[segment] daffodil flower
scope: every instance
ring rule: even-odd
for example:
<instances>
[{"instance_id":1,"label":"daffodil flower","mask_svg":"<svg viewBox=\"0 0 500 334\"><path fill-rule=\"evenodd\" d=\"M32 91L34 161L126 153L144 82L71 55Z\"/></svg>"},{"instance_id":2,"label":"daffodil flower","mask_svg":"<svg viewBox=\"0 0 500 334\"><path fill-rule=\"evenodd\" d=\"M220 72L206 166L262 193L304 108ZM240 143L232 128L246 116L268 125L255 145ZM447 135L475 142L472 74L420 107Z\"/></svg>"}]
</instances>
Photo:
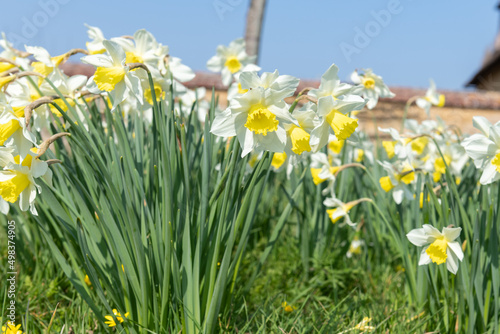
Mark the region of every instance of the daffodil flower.
<instances>
[{"instance_id":1,"label":"daffodil flower","mask_svg":"<svg viewBox=\"0 0 500 334\"><path fill-rule=\"evenodd\" d=\"M346 255L347 258L352 258L353 255L360 255L362 252L362 248L365 244L364 240L358 238L360 237L356 236L355 236L351 243L347 252Z\"/></svg>"},{"instance_id":2,"label":"daffodil flower","mask_svg":"<svg viewBox=\"0 0 500 334\"><path fill-rule=\"evenodd\" d=\"M25 125L24 108L17 107L13 108L0 97L0 145L11 146L15 146L19 154L25 156L36 142L36 138Z\"/></svg>"},{"instance_id":3,"label":"daffodil flower","mask_svg":"<svg viewBox=\"0 0 500 334\"><path fill-rule=\"evenodd\" d=\"M103 54L98 54L81 57L81 61L97 67L95 74L89 79L89 83L94 82L100 91L104 91L108 93L113 100L113 104L111 110L114 111L126 98L129 91L135 96L138 102L142 105L143 101L143 93L141 83L138 76L126 66L126 56L124 50L116 42L105 40L103 44L109 55ZM89 90L93 91L91 86Z\"/></svg>"},{"instance_id":4,"label":"daffodil flower","mask_svg":"<svg viewBox=\"0 0 500 334\"><path fill-rule=\"evenodd\" d=\"M5 156L5 152L0 152L4 156L1 160L6 161L11 160L0 172L0 195L6 202L13 203L19 201L19 206L22 211L30 210L33 215L37 215L37 211L34 205L34 201L37 193L41 193L41 187L35 182L35 178L44 177L49 184L51 181L52 173L47 163L36 158L34 153L30 152L23 160L20 156L14 157Z\"/></svg>"},{"instance_id":5,"label":"daffodil flower","mask_svg":"<svg viewBox=\"0 0 500 334\"><path fill-rule=\"evenodd\" d=\"M352 93L362 95L363 97L368 99L367 106L368 109L373 109L377 105L379 98L392 98L396 95L391 92L383 81L382 77L377 75L370 69L362 69L364 73L360 74L356 71L352 72L351 79L357 86L353 89Z\"/></svg>"},{"instance_id":6,"label":"daffodil flower","mask_svg":"<svg viewBox=\"0 0 500 334\"><path fill-rule=\"evenodd\" d=\"M255 56L249 56L245 50L246 46L243 37L230 42L229 46L219 45L216 51L216 55L209 59L207 63L207 68L213 72L221 72L222 76L222 81L225 86L229 86L231 83L235 74L239 72L248 64L254 63L256 58Z\"/></svg>"},{"instance_id":7,"label":"daffodil flower","mask_svg":"<svg viewBox=\"0 0 500 334\"><path fill-rule=\"evenodd\" d=\"M90 42L86 42L86 45L87 49L91 55L97 54L101 54L106 52L106 49L103 44L103 41L106 40L100 28L91 26L86 24L83 25L88 28L87 32L88 36L91 40Z\"/></svg>"},{"instance_id":8,"label":"daffodil flower","mask_svg":"<svg viewBox=\"0 0 500 334\"><path fill-rule=\"evenodd\" d=\"M242 72L239 76L239 81L243 90L247 90L261 87L272 91L275 98L280 100L293 95L299 83L299 79L289 75L280 75L277 69L273 73L265 72L260 76L254 71L248 71Z\"/></svg>"},{"instance_id":9,"label":"daffodil flower","mask_svg":"<svg viewBox=\"0 0 500 334\"><path fill-rule=\"evenodd\" d=\"M328 180L328 185L322 192L323 196L329 193L334 197L334 190L333 186L336 179L335 174L339 170L340 166L332 166L326 154L318 152L311 155L311 166L310 170L313 181L316 186ZM340 159L334 162L340 165Z\"/></svg>"},{"instance_id":10,"label":"daffodil flower","mask_svg":"<svg viewBox=\"0 0 500 334\"><path fill-rule=\"evenodd\" d=\"M318 101L317 111L319 118L318 125L312 130L310 143L314 152L316 152L328 143L330 129L332 130L338 140L344 140L350 137L354 132L358 125L358 121L346 115L348 113L353 111L362 109L367 102L359 96L353 95L348 95L335 100L332 96L321 97Z\"/></svg>"},{"instance_id":11,"label":"daffodil flower","mask_svg":"<svg viewBox=\"0 0 500 334\"><path fill-rule=\"evenodd\" d=\"M318 99L322 97L329 96L336 98L347 94L352 90L353 86L349 84L345 83L341 83L338 74L339 68L333 63L326 72L322 75L320 85L318 89L313 89L308 92L308 95L312 96Z\"/></svg>"},{"instance_id":12,"label":"daffodil flower","mask_svg":"<svg viewBox=\"0 0 500 334\"><path fill-rule=\"evenodd\" d=\"M337 223L341 218L344 218L345 223L350 226L356 226L356 223L353 223L350 218L348 213L359 201L353 201L348 203L344 203L338 199L331 197L333 198L328 198L324 200L323 204L328 207L334 207L331 209L326 210L328 215L330 219L333 224Z\"/></svg>"},{"instance_id":13,"label":"daffodil flower","mask_svg":"<svg viewBox=\"0 0 500 334\"><path fill-rule=\"evenodd\" d=\"M445 103L445 95L437 93L435 83L431 78L430 82L430 86L427 91L424 97L417 98L416 105L425 111L428 116L430 115L430 109L432 105L439 107L443 107Z\"/></svg>"},{"instance_id":14,"label":"daffodil flower","mask_svg":"<svg viewBox=\"0 0 500 334\"><path fill-rule=\"evenodd\" d=\"M433 262L439 265L445 263L446 263L447 269L455 275L458 269L459 261L462 261L464 256L462 249L459 242L455 241L459 236L461 232L461 228L451 228L447 227L443 228L441 232L432 226L425 223L422 228L412 230L407 235L407 237L412 244L423 248L420 256L419 265L426 265Z\"/></svg>"},{"instance_id":15,"label":"daffodil flower","mask_svg":"<svg viewBox=\"0 0 500 334\"><path fill-rule=\"evenodd\" d=\"M300 155L305 152L311 152L312 150L310 143L311 133L313 129L318 125L319 120L313 109L315 105L310 102L299 109L295 109L292 114L293 118L297 120L299 126L291 123L285 124L284 127L287 132L287 143L284 151L289 155Z\"/></svg>"},{"instance_id":16,"label":"daffodil flower","mask_svg":"<svg viewBox=\"0 0 500 334\"><path fill-rule=\"evenodd\" d=\"M401 166L396 167L390 163L385 161L384 162L378 161L378 162L386 171L389 174L380 178L379 181L382 188L386 193L392 190L393 199L397 204L401 204L404 197L410 200L414 199L413 198L413 194L408 189L407 185L411 183L415 180L415 173L412 167L408 164Z\"/></svg>"},{"instance_id":17,"label":"daffodil flower","mask_svg":"<svg viewBox=\"0 0 500 334\"><path fill-rule=\"evenodd\" d=\"M240 97L237 97L232 100L230 106L223 112L216 116L212 124L211 131L215 135L223 137L228 137L237 136L242 149L242 158L254 149L282 153L285 147L287 138L284 124L291 123L297 126L301 126L298 123L289 113L285 102L280 99L280 95L275 93L271 90L258 87L249 91Z\"/></svg>"},{"instance_id":18,"label":"daffodil flower","mask_svg":"<svg viewBox=\"0 0 500 334\"><path fill-rule=\"evenodd\" d=\"M484 185L494 182L500 179L500 121L493 125L484 117L476 116L472 118L474 126L482 132L481 134L475 134L462 141L461 145L464 147L467 154L473 161L477 169L484 169L479 182Z\"/></svg>"},{"instance_id":19,"label":"daffodil flower","mask_svg":"<svg viewBox=\"0 0 500 334\"><path fill-rule=\"evenodd\" d=\"M151 33L144 29L140 29L133 34L133 39L125 38L121 37L111 38L111 41L115 42L121 46L125 52L126 56L126 63L142 63L146 65L151 72L158 72L162 69L166 72L165 64L165 59L168 55L168 47L158 43L154 36ZM193 73L191 78L194 77L194 73ZM156 75L159 76L160 72Z\"/></svg>"},{"instance_id":20,"label":"daffodil flower","mask_svg":"<svg viewBox=\"0 0 500 334\"><path fill-rule=\"evenodd\" d=\"M52 73L63 61L68 55L64 54L57 56L51 57L49 53L45 48L41 47L25 46L26 51L32 54L37 61L30 63L35 72L39 73L45 77Z\"/></svg>"}]
</instances>

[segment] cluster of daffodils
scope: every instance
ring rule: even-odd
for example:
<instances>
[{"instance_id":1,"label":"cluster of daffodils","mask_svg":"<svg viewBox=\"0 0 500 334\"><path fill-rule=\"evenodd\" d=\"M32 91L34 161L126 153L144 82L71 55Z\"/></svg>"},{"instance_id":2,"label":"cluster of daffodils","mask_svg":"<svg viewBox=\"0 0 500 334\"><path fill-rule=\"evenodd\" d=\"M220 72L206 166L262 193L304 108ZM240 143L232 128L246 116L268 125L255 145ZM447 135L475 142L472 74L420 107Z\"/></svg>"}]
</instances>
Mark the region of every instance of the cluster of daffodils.
<instances>
[{"instance_id":1,"label":"cluster of daffodils","mask_svg":"<svg viewBox=\"0 0 500 334\"><path fill-rule=\"evenodd\" d=\"M384 140L382 144L386 154L386 160L378 161L388 175L380 178L380 185L385 192L392 192L393 198L396 203L400 204L404 198L412 200L415 192L413 187L416 182L415 172L429 174L435 183L439 183L447 170L453 175L457 184L461 182L462 171L468 159L464 149L460 142L460 136L452 129L448 127L441 121L426 120L420 123L414 120L405 120L406 132L401 134L393 128L379 129L382 133L390 136L390 140Z\"/></svg>"},{"instance_id":2,"label":"cluster of daffodils","mask_svg":"<svg viewBox=\"0 0 500 334\"><path fill-rule=\"evenodd\" d=\"M373 163L373 144L358 130L358 120L355 115L366 107L370 110L377 105L379 98L392 98L394 95L379 76L369 69L353 73L351 77L354 84L342 83L339 77L339 68L334 64L323 74L318 88L303 87L295 97L299 84L299 79L286 75L280 75L277 70L272 73L257 74L259 68L252 64L254 58L245 53L245 44L241 38L226 46L220 45L217 49L217 54L208 61L207 66L209 70L222 73L222 83L228 87L228 108L216 116L211 128L211 133L224 138L237 137L244 157L251 153L249 163L252 167L263 151L274 152L272 166L275 171L286 169L288 175L299 162L309 166L313 181L317 185L325 183L322 194L328 197L324 201L326 211L332 222L336 223L342 219L344 224L356 227L349 217L349 211L359 203L371 200L361 199L345 203L336 197L334 186L337 173L344 168L358 165L365 160ZM356 239L348 256L359 254L363 240Z\"/></svg>"},{"instance_id":3,"label":"cluster of daffodils","mask_svg":"<svg viewBox=\"0 0 500 334\"><path fill-rule=\"evenodd\" d=\"M53 159L42 161L41 157L53 141L67 134L51 134L51 125L56 118L67 128L74 126L86 127L91 115L88 109L88 103L100 98L112 112L119 110L126 123L130 114L139 113L147 124L152 122L152 106L157 103L175 103L175 112L186 118L194 109L200 121L204 122L209 106L205 98L206 92L204 88L189 90L182 83L194 79L195 73L178 58L170 56L168 47L158 43L153 35L145 30L139 30L132 36L125 36L107 39L99 28L87 26L90 40L86 45L86 49L73 49L61 55L52 56L43 47L25 46L25 51L17 50L2 34L0 58L0 168L0 212L6 214L10 208L10 203L17 203L20 209L36 215L35 198L41 192L40 177L50 184L52 173L49 166L59 161ZM89 78L83 75L68 76L61 67L72 55L83 54L81 61L96 66L95 74ZM62 113L67 113L75 121L71 124L64 121ZM150 87L148 74L153 78L154 92ZM100 121L105 123L104 116Z\"/></svg>"}]
</instances>

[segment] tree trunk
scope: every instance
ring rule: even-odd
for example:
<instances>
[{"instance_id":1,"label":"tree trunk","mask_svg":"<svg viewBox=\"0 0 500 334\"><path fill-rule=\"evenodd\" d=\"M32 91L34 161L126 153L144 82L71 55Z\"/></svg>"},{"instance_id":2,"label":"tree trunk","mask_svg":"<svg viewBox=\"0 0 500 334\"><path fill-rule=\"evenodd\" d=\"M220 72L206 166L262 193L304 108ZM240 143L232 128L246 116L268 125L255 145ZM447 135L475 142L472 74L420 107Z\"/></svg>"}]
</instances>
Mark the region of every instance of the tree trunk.
<instances>
[{"instance_id":1,"label":"tree trunk","mask_svg":"<svg viewBox=\"0 0 500 334\"><path fill-rule=\"evenodd\" d=\"M250 0L250 4L249 9L247 15L247 21L245 38L246 44L246 50L247 54L252 56L255 55L256 57L255 63L257 64L259 55L262 29L264 15L266 3L266 0Z\"/></svg>"}]
</instances>

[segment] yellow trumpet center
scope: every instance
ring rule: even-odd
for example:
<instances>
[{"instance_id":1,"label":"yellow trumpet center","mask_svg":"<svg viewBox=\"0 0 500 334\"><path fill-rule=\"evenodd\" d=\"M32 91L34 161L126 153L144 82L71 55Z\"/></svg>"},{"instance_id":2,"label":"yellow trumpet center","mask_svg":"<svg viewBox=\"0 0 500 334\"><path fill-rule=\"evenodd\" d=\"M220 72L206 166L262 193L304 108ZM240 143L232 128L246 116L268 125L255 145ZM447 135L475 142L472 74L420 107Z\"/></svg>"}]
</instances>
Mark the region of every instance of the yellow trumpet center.
<instances>
[{"instance_id":1,"label":"yellow trumpet center","mask_svg":"<svg viewBox=\"0 0 500 334\"><path fill-rule=\"evenodd\" d=\"M6 140L12 136L15 132L21 128L20 124L19 126L19 121L13 119L8 122L4 124L0 124L0 145L3 145Z\"/></svg>"},{"instance_id":2,"label":"yellow trumpet center","mask_svg":"<svg viewBox=\"0 0 500 334\"><path fill-rule=\"evenodd\" d=\"M310 138L310 134L306 132L303 128L293 125L291 129L288 132L290 136L292 143L292 151L297 154L299 155L303 153L304 151L308 152L312 151L309 142Z\"/></svg>"},{"instance_id":3,"label":"yellow trumpet center","mask_svg":"<svg viewBox=\"0 0 500 334\"><path fill-rule=\"evenodd\" d=\"M498 152L492 160L491 162L496 168L497 172L500 172L500 152Z\"/></svg>"},{"instance_id":4,"label":"yellow trumpet center","mask_svg":"<svg viewBox=\"0 0 500 334\"><path fill-rule=\"evenodd\" d=\"M334 109L326 116L326 120L333 130L337 139L340 140L344 140L350 137L354 132L358 125L358 121L349 117Z\"/></svg>"},{"instance_id":5,"label":"yellow trumpet center","mask_svg":"<svg viewBox=\"0 0 500 334\"><path fill-rule=\"evenodd\" d=\"M373 78L367 77L368 78L363 78L362 83L365 88L369 89L373 89L375 86L375 80Z\"/></svg>"},{"instance_id":6,"label":"yellow trumpet center","mask_svg":"<svg viewBox=\"0 0 500 334\"><path fill-rule=\"evenodd\" d=\"M274 114L270 112L267 108L260 104L252 106L248 112L247 121L244 125L245 127L256 134L261 134L266 136L268 132L273 132L277 130L279 122Z\"/></svg>"},{"instance_id":7,"label":"yellow trumpet center","mask_svg":"<svg viewBox=\"0 0 500 334\"><path fill-rule=\"evenodd\" d=\"M142 56L139 55L135 53L131 52L126 52L126 63L142 63L144 62Z\"/></svg>"},{"instance_id":8,"label":"yellow trumpet center","mask_svg":"<svg viewBox=\"0 0 500 334\"><path fill-rule=\"evenodd\" d=\"M328 145L329 149L333 151L336 154L340 154L341 151L344 144L344 141L342 140L333 140L328 143Z\"/></svg>"},{"instance_id":9,"label":"yellow trumpet center","mask_svg":"<svg viewBox=\"0 0 500 334\"><path fill-rule=\"evenodd\" d=\"M27 175L17 171L15 171L15 176L7 181L0 182L0 196L6 201L11 203L15 203L19 197L22 192L28 187L30 183L29 179Z\"/></svg>"},{"instance_id":10,"label":"yellow trumpet center","mask_svg":"<svg viewBox=\"0 0 500 334\"><path fill-rule=\"evenodd\" d=\"M447 246L447 242L443 237L439 239L437 239L427 248L426 252L434 263L438 264L438 265L443 263L446 262L447 256L446 250Z\"/></svg>"},{"instance_id":11,"label":"yellow trumpet center","mask_svg":"<svg viewBox=\"0 0 500 334\"><path fill-rule=\"evenodd\" d=\"M287 157L286 153L282 152L284 153L274 153L273 158L271 164L275 169L279 169L284 163L285 162Z\"/></svg>"},{"instance_id":12,"label":"yellow trumpet center","mask_svg":"<svg viewBox=\"0 0 500 334\"><path fill-rule=\"evenodd\" d=\"M382 144L386 152L389 159L391 159L394 157L395 153L395 147L397 142L395 141L383 141Z\"/></svg>"},{"instance_id":13,"label":"yellow trumpet center","mask_svg":"<svg viewBox=\"0 0 500 334\"><path fill-rule=\"evenodd\" d=\"M154 90L156 98L156 101L159 102L163 99L165 98L165 92L163 91L162 90L161 86L155 83L154 86ZM147 102L151 105L153 105L153 100L151 90L151 88L149 88L144 91L144 95Z\"/></svg>"},{"instance_id":14,"label":"yellow trumpet center","mask_svg":"<svg viewBox=\"0 0 500 334\"><path fill-rule=\"evenodd\" d=\"M225 65L229 70L233 74L237 72L241 69L242 65L240 61L234 56L230 56L232 57L228 57L225 62Z\"/></svg>"},{"instance_id":15,"label":"yellow trumpet center","mask_svg":"<svg viewBox=\"0 0 500 334\"><path fill-rule=\"evenodd\" d=\"M108 67L110 68L102 67L97 67L94 77L94 81L97 85L99 89L105 91L109 92L114 90L116 84L123 80L126 73L124 68L120 66Z\"/></svg>"},{"instance_id":16,"label":"yellow trumpet center","mask_svg":"<svg viewBox=\"0 0 500 334\"><path fill-rule=\"evenodd\" d=\"M385 192L389 192L390 190L394 188L394 185L393 185L391 180L389 176L384 176L379 179L379 182L382 188Z\"/></svg>"}]
</instances>

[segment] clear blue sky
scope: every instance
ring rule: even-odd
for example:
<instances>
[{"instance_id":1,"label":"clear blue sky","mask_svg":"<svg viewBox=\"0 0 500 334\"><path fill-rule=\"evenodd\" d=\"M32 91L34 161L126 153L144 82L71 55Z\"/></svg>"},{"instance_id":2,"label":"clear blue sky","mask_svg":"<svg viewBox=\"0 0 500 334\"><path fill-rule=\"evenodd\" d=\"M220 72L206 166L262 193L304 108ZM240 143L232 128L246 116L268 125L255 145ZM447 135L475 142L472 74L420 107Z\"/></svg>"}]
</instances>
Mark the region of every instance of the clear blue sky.
<instances>
[{"instance_id":1,"label":"clear blue sky","mask_svg":"<svg viewBox=\"0 0 500 334\"><path fill-rule=\"evenodd\" d=\"M496 9L497 0L444 0L436 1L396 0L334 0L300 1L268 0L264 26L260 65L268 72L277 69L282 73L304 78L317 79L333 62L340 66L340 77L346 80L354 68L372 67L391 86L427 87L430 76L436 81L438 88L451 89L463 89L464 84L480 66L485 50L492 45L498 29L499 15ZM0 28L21 47L25 44L44 46L54 56L71 48L84 47L87 39L85 23L100 27L107 38L134 33L137 29L144 28L152 32L160 42L169 46L171 55L182 58L184 63L196 70L205 70L205 63L213 55L218 44L227 44L233 39L243 36L249 0L118 1L40 0L21 0L3 2ZM391 9L394 11L382 24L378 24L373 13ZM370 32L369 40L362 41L357 30Z\"/></svg>"}]
</instances>

